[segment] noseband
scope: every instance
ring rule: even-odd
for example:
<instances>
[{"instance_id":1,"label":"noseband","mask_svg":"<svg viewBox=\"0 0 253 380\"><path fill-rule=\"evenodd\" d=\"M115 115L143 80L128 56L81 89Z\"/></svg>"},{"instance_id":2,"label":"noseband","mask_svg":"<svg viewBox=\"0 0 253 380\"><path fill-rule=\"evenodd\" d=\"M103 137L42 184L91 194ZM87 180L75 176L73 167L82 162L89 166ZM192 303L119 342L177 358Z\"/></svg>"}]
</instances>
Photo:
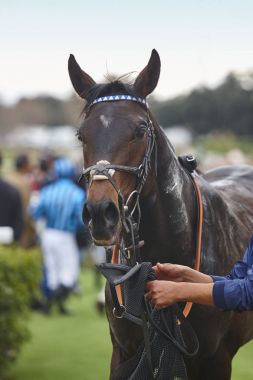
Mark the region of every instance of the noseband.
<instances>
[{"instance_id":1,"label":"noseband","mask_svg":"<svg viewBox=\"0 0 253 380\"><path fill-rule=\"evenodd\" d=\"M153 124L150 115L149 109L145 99L140 98L127 95L115 95L97 98L88 107L89 111L93 105L103 102L128 101L133 101L139 103L145 107L147 115L147 140L146 147L143 159L140 165L136 167L113 164L107 161L102 160L91 166L83 170L82 174L79 180L80 182L84 176L89 184L90 187L93 181L102 180L108 180L116 191L118 195L118 201L119 205L121 222L125 233L121 242L120 252L122 257L120 258L129 263L134 264L140 260L139 253L139 241L138 232L141 216L141 212L139 202L139 197L148 176L151 166L151 160L152 154L154 151L155 159L155 173L157 169L157 153L156 138ZM126 201L119 187L113 177L115 171L127 173L137 176L137 183L136 188L128 197Z\"/></svg>"}]
</instances>

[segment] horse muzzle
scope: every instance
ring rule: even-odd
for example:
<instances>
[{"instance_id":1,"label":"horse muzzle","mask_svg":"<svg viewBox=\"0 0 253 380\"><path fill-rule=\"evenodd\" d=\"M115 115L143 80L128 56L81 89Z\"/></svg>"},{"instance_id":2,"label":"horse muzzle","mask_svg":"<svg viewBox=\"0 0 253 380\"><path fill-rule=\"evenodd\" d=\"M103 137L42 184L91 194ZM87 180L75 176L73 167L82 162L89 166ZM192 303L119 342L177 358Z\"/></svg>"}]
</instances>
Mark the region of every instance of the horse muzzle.
<instances>
[{"instance_id":1,"label":"horse muzzle","mask_svg":"<svg viewBox=\"0 0 253 380\"><path fill-rule=\"evenodd\" d=\"M84 207L83 212L83 219L84 223L88 225L93 239L96 245L101 245L106 246L115 244L117 239L120 228L120 216L118 208L112 200L106 199L99 201L90 200L88 199Z\"/></svg>"}]
</instances>

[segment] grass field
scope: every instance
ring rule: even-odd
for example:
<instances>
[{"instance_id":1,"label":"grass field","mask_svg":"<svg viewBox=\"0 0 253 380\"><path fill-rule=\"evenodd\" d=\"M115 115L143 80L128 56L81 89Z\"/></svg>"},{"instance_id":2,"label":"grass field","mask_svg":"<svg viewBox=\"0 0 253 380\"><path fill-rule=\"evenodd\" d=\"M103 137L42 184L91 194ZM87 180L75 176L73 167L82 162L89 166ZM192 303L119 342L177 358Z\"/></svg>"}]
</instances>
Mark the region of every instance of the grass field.
<instances>
[{"instance_id":1,"label":"grass field","mask_svg":"<svg viewBox=\"0 0 253 380\"><path fill-rule=\"evenodd\" d=\"M21 354L18 360L12 369L10 379L13 380L107 380L109 372L108 369L111 352L111 346L106 318L98 315L94 306L96 293L93 285L94 281L91 270L86 270L81 277L82 282L83 294L82 298L72 297L69 305L75 314L67 317L60 316L55 313L49 317L34 313L30 322L30 327L32 334L31 340L24 346ZM253 380L253 369L251 365L251 361L253 357L253 342L242 348L234 361L232 380Z\"/></svg>"}]
</instances>

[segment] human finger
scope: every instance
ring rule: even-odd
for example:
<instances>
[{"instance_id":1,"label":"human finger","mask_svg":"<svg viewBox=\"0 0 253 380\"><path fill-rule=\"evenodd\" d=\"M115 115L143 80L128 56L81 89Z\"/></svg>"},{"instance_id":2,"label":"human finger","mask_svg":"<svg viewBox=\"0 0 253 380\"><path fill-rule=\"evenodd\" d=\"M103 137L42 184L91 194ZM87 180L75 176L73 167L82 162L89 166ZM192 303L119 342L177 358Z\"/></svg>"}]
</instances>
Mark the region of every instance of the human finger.
<instances>
[{"instance_id":1,"label":"human finger","mask_svg":"<svg viewBox=\"0 0 253 380\"><path fill-rule=\"evenodd\" d=\"M151 292L149 292L145 294L145 298L147 302L148 302L153 306L155 306L154 301L152 297L152 296Z\"/></svg>"},{"instance_id":2,"label":"human finger","mask_svg":"<svg viewBox=\"0 0 253 380\"><path fill-rule=\"evenodd\" d=\"M164 307L162 305L156 304L154 306L156 310L160 310Z\"/></svg>"},{"instance_id":3,"label":"human finger","mask_svg":"<svg viewBox=\"0 0 253 380\"><path fill-rule=\"evenodd\" d=\"M157 269L160 271L167 271L173 268L174 266L175 268L175 265L170 263L157 263Z\"/></svg>"},{"instance_id":4,"label":"human finger","mask_svg":"<svg viewBox=\"0 0 253 380\"><path fill-rule=\"evenodd\" d=\"M145 287L146 291L150 291L153 287L153 281L148 281L150 282L146 282L146 286Z\"/></svg>"},{"instance_id":5,"label":"human finger","mask_svg":"<svg viewBox=\"0 0 253 380\"><path fill-rule=\"evenodd\" d=\"M146 293L145 294L145 299L149 301L151 298L151 294L152 293L148 292Z\"/></svg>"}]
</instances>

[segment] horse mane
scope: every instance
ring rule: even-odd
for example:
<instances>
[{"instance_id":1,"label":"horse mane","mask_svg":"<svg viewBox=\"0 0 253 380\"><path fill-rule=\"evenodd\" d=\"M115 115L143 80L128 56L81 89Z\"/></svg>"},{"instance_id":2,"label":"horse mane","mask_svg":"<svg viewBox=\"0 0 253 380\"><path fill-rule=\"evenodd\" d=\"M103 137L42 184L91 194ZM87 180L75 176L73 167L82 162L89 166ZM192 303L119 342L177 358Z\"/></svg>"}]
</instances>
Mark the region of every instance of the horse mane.
<instances>
[{"instance_id":1,"label":"horse mane","mask_svg":"<svg viewBox=\"0 0 253 380\"><path fill-rule=\"evenodd\" d=\"M88 110L90 105L96 98L105 96L116 95L128 95L137 97L138 95L132 83L130 77L132 73L128 73L118 77L112 74L107 74L106 77L107 82L99 84L96 84L90 89L85 93L85 98L86 102L81 114L84 115Z\"/></svg>"}]
</instances>

